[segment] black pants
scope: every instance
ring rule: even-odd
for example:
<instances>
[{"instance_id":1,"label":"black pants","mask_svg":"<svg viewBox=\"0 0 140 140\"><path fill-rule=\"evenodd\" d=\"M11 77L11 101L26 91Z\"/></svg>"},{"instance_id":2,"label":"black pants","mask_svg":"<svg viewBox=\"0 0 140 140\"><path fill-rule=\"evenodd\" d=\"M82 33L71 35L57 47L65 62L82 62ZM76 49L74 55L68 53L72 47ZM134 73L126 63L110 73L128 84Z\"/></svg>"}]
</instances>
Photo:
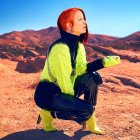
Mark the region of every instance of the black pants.
<instances>
[{"instance_id":1,"label":"black pants","mask_svg":"<svg viewBox=\"0 0 140 140\"><path fill-rule=\"evenodd\" d=\"M62 93L59 87L57 86L53 83L45 81L43 82L39 82L39 83L36 89L34 98L36 103L40 108L45 109L50 111L53 117L57 116L57 118L67 120L73 120L81 124L85 122L85 121L89 119L94 110L94 106L96 105L98 90L98 85L102 83L102 80L99 74L97 73L89 74L87 73L80 76L78 76L75 82L74 88L75 92L75 95L73 96L66 94ZM81 94L84 94L84 100L80 99L79 96L83 95Z\"/></svg>"}]
</instances>

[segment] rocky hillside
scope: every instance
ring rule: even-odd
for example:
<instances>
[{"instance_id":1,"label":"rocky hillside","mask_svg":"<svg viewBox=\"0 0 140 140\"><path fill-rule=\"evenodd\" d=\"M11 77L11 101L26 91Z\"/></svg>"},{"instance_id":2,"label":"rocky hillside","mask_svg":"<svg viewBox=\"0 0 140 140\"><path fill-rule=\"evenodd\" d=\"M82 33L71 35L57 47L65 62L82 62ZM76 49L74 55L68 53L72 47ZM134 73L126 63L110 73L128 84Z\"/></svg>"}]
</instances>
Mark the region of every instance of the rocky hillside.
<instances>
[{"instance_id":1,"label":"rocky hillside","mask_svg":"<svg viewBox=\"0 0 140 140\"><path fill-rule=\"evenodd\" d=\"M38 60L41 60L41 62L44 62L45 60L46 53L49 46L53 41L60 37L59 31L58 28L54 27L50 27L50 28L43 29L38 31L31 30L27 30L20 32L15 31L1 35L0 36L0 58L5 59L5 58L19 62L17 66L16 70L20 72L36 72L42 69L42 63L38 63ZM135 63L140 61L140 52L139 54L140 46L140 32L137 32L123 38L114 37L106 35L89 34L88 43L84 45L86 46L87 58L88 61L92 61L100 57L102 57L106 55L118 55L123 59L125 59ZM21 65L22 63L22 67L17 67Z\"/></svg>"},{"instance_id":2,"label":"rocky hillside","mask_svg":"<svg viewBox=\"0 0 140 140\"><path fill-rule=\"evenodd\" d=\"M111 41L106 45L109 45L114 48L116 49L125 50L140 51L140 32L136 32L132 34L123 38L118 39L113 41Z\"/></svg>"}]
</instances>

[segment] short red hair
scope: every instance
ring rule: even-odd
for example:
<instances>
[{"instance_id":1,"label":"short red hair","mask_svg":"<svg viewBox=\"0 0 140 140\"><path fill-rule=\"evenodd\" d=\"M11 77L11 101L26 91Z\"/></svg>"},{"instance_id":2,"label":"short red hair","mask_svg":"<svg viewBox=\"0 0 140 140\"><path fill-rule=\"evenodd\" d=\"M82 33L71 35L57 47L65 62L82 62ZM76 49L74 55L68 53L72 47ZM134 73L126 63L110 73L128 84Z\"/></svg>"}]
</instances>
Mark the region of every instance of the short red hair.
<instances>
[{"instance_id":1,"label":"short red hair","mask_svg":"<svg viewBox=\"0 0 140 140\"><path fill-rule=\"evenodd\" d=\"M73 25L74 24L73 19L74 19L74 15L77 11L81 11L83 14L85 21L86 19L85 14L83 10L79 8L72 8L68 9L62 12L58 18L57 23L57 25L60 31L65 31L66 29L66 23L69 22ZM86 29L86 33L80 35L80 40L82 43L86 43L88 38L88 26Z\"/></svg>"}]
</instances>

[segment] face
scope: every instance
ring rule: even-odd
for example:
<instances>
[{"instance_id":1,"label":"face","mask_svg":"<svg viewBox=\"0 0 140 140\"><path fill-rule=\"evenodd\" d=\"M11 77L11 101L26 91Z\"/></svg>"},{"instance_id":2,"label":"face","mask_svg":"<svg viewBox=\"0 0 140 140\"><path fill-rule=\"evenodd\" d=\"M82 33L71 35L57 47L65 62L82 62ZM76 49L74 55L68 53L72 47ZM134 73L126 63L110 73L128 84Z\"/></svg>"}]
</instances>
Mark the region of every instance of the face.
<instances>
[{"instance_id":1,"label":"face","mask_svg":"<svg viewBox=\"0 0 140 140\"><path fill-rule=\"evenodd\" d=\"M83 13L81 11L77 11L75 14L73 22L74 22L74 24L71 28L72 32L71 30L71 34L78 35L79 36L84 33L86 33L86 22L84 18Z\"/></svg>"}]
</instances>

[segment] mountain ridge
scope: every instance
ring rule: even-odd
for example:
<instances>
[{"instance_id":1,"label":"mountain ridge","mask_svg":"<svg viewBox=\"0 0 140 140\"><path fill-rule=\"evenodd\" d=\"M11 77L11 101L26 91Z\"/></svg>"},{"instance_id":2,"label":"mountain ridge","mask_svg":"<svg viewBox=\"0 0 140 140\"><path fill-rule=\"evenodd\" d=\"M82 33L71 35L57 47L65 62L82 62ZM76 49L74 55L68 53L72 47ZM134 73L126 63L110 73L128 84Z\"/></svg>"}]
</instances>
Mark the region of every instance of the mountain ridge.
<instances>
[{"instance_id":1,"label":"mountain ridge","mask_svg":"<svg viewBox=\"0 0 140 140\"><path fill-rule=\"evenodd\" d=\"M42 29L37 31L33 30L25 30L20 32L16 31L15 31L1 35L0 36L0 58L5 59L9 59L15 61L19 61L19 62L22 66L27 64L28 63L30 67L33 63L33 70L35 67L34 63L36 62L39 64L38 61L42 63L40 68L40 65L38 69L41 69L43 65L48 48L52 42L59 38L60 36L58 28L54 27L48 27L50 28ZM92 61L100 57L103 57L107 55L118 55L123 59L136 63L136 62L140 62L140 56L139 52L140 48L140 32L136 32L132 34L122 38L105 35L93 34L89 34L88 42L85 45L86 52L87 54L87 58L88 62Z\"/></svg>"}]
</instances>

